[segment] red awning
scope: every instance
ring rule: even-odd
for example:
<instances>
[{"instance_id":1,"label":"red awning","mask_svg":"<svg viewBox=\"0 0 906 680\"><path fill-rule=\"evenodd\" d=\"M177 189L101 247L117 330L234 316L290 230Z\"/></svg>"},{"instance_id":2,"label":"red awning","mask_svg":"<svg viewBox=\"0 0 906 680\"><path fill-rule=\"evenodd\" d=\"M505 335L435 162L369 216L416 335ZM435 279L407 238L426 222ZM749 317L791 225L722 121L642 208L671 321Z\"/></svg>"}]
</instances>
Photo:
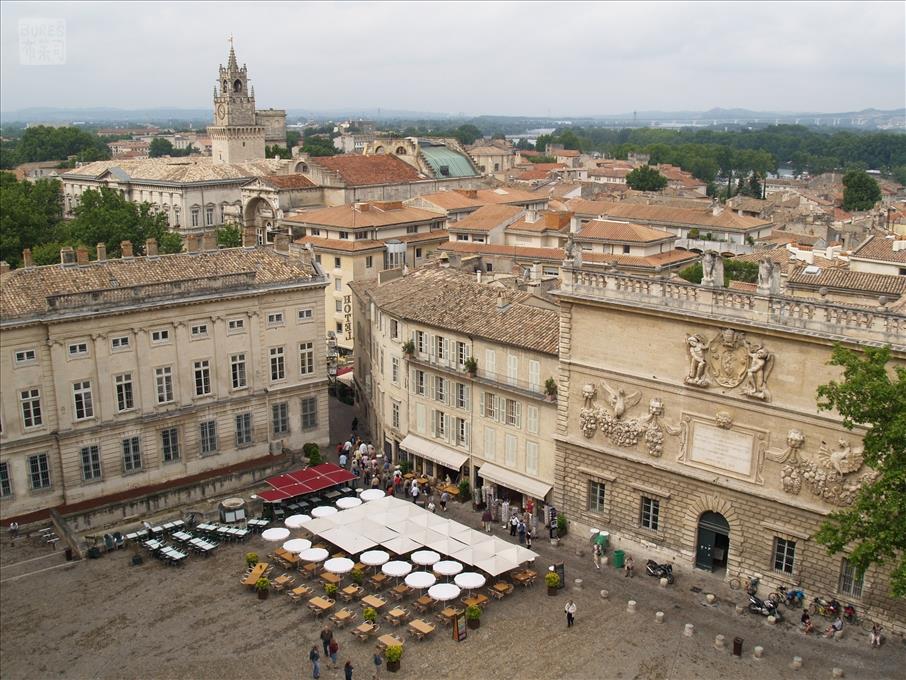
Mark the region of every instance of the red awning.
<instances>
[{"instance_id":1,"label":"red awning","mask_svg":"<svg viewBox=\"0 0 906 680\"><path fill-rule=\"evenodd\" d=\"M290 498L291 496L283 491L278 489L273 489L269 490L266 490L257 494L260 498L269 503L275 503Z\"/></svg>"},{"instance_id":2,"label":"red awning","mask_svg":"<svg viewBox=\"0 0 906 680\"><path fill-rule=\"evenodd\" d=\"M300 481L287 474L285 474L266 479L267 483L274 488L282 488L296 484Z\"/></svg>"},{"instance_id":3,"label":"red awning","mask_svg":"<svg viewBox=\"0 0 906 680\"><path fill-rule=\"evenodd\" d=\"M323 463L310 468L301 469L267 479L266 482L274 489L258 495L268 502L274 502L315 492L353 480L355 476L348 471L332 463Z\"/></svg>"}]
</instances>

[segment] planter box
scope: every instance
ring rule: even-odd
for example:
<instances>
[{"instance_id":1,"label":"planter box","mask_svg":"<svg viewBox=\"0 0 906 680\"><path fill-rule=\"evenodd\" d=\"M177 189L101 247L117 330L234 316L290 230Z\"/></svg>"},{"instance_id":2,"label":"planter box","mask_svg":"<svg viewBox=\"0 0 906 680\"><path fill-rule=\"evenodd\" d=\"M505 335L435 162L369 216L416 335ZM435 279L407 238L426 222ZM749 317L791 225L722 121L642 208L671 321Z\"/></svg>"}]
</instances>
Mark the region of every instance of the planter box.
<instances>
[{"instance_id":1,"label":"planter box","mask_svg":"<svg viewBox=\"0 0 906 680\"><path fill-rule=\"evenodd\" d=\"M398 672L400 668L400 661L386 661L387 670L390 672Z\"/></svg>"},{"instance_id":2,"label":"planter box","mask_svg":"<svg viewBox=\"0 0 906 680\"><path fill-rule=\"evenodd\" d=\"M270 590L259 590L260 591L257 591L259 601L260 600L265 600L268 598Z\"/></svg>"},{"instance_id":3,"label":"planter box","mask_svg":"<svg viewBox=\"0 0 906 680\"><path fill-rule=\"evenodd\" d=\"M547 590L549 596L554 596L558 595L558 590L560 590L556 587L552 587L548 586Z\"/></svg>"},{"instance_id":4,"label":"planter box","mask_svg":"<svg viewBox=\"0 0 906 680\"><path fill-rule=\"evenodd\" d=\"M480 619L467 619L467 624L468 628L472 629L476 629L480 628Z\"/></svg>"}]
</instances>

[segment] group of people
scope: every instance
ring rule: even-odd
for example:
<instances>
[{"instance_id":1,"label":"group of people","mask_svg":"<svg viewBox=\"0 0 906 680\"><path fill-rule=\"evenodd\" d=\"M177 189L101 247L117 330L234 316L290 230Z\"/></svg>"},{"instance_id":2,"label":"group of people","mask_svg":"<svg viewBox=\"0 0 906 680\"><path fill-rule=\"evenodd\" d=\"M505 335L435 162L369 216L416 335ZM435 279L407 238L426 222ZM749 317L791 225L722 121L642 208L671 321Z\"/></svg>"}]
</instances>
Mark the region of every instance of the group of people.
<instances>
[{"instance_id":1,"label":"group of people","mask_svg":"<svg viewBox=\"0 0 906 680\"><path fill-rule=\"evenodd\" d=\"M533 532L531 524L531 515L527 510L520 514L518 509L511 509L511 515L508 524L509 524L510 536L517 537L520 544L526 545L527 549L532 547Z\"/></svg>"},{"instance_id":2,"label":"group of people","mask_svg":"<svg viewBox=\"0 0 906 680\"><path fill-rule=\"evenodd\" d=\"M824 638L831 638L837 633L842 631L844 627L844 622L842 617L838 614L834 620L823 632ZM870 647L880 647L882 638L882 627L875 623L872 627L869 638ZM803 632L807 634L814 632L814 625L807 609L802 612L800 620Z\"/></svg>"},{"instance_id":3,"label":"group of people","mask_svg":"<svg viewBox=\"0 0 906 680\"><path fill-rule=\"evenodd\" d=\"M328 668L338 669L337 661L339 645L330 626L325 626L320 633L320 638L322 645L323 655L329 659ZM312 676L314 680L318 680L321 671L320 662L322 655L316 644L310 649L309 658L312 665ZM384 660L379 653L375 652L372 659L374 670L373 679L377 680ZM343 665L344 680L352 680L354 667L351 660L347 659Z\"/></svg>"}]
</instances>

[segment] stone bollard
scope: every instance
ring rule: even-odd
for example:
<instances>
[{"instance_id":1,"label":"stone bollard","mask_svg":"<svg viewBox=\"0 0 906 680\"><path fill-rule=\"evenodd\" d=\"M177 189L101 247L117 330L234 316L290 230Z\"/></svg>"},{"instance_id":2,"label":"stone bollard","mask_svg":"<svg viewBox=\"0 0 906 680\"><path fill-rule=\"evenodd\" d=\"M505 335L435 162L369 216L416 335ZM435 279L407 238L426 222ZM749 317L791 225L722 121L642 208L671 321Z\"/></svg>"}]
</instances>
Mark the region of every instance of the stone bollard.
<instances>
[{"instance_id":1,"label":"stone bollard","mask_svg":"<svg viewBox=\"0 0 906 680\"><path fill-rule=\"evenodd\" d=\"M714 648L722 652L725 648L725 636L720 634L715 637L714 644Z\"/></svg>"},{"instance_id":2,"label":"stone bollard","mask_svg":"<svg viewBox=\"0 0 906 680\"><path fill-rule=\"evenodd\" d=\"M655 614L655 622L661 625L664 621L664 612L658 610Z\"/></svg>"},{"instance_id":3,"label":"stone bollard","mask_svg":"<svg viewBox=\"0 0 906 680\"><path fill-rule=\"evenodd\" d=\"M689 623L687 623L684 627L684 633L683 631L684 636L688 637L692 637L694 634L694 625Z\"/></svg>"},{"instance_id":4,"label":"stone bollard","mask_svg":"<svg viewBox=\"0 0 906 680\"><path fill-rule=\"evenodd\" d=\"M835 632L833 636L834 640L840 641L839 640L843 639L844 635L844 631L842 629L840 630Z\"/></svg>"},{"instance_id":5,"label":"stone bollard","mask_svg":"<svg viewBox=\"0 0 906 680\"><path fill-rule=\"evenodd\" d=\"M712 593L708 593L706 596L706 601L708 605L712 605L714 604L716 600L716 596Z\"/></svg>"},{"instance_id":6,"label":"stone bollard","mask_svg":"<svg viewBox=\"0 0 906 680\"><path fill-rule=\"evenodd\" d=\"M843 669L839 667L836 667L832 668L832 677L835 678L843 678L845 674Z\"/></svg>"},{"instance_id":7,"label":"stone bollard","mask_svg":"<svg viewBox=\"0 0 906 680\"><path fill-rule=\"evenodd\" d=\"M745 609L742 605L736 605L735 608L735 612L737 615L741 615L744 613Z\"/></svg>"},{"instance_id":8,"label":"stone bollard","mask_svg":"<svg viewBox=\"0 0 906 680\"><path fill-rule=\"evenodd\" d=\"M754 659L758 660L762 659L764 650L762 646L755 646L753 649L753 655L752 655Z\"/></svg>"},{"instance_id":9,"label":"stone bollard","mask_svg":"<svg viewBox=\"0 0 906 680\"><path fill-rule=\"evenodd\" d=\"M609 558L607 556L603 556L600 558L600 562L602 566L607 566L609 562Z\"/></svg>"},{"instance_id":10,"label":"stone bollard","mask_svg":"<svg viewBox=\"0 0 906 680\"><path fill-rule=\"evenodd\" d=\"M802 658L798 656L794 656L792 662L789 666L796 671L802 667Z\"/></svg>"},{"instance_id":11,"label":"stone bollard","mask_svg":"<svg viewBox=\"0 0 906 680\"><path fill-rule=\"evenodd\" d=\"M634 613L636 612L636 608L637 602L634 600L629 600L627 604L627 608L626 611L630 613Z\"/></svg>"},{"instance_id":12,"label":"stone bollard","mask_svg":"<svg viewBox=\"0 0 906 680\"><path fill-rule=\"evenodd\" d=\"M605 589L601 589L603 590L600 590L600 597L603 599L607 599L609 596L609 591Z\"/></svg>"},{"instance_id":13,"label":"stone bollard","mask_svg":"<svg viewBox=\"0 0 906 680\"><path fill-rule=\"evenodd\" d=\"M582 590L583 580L578 578L574 580L574 585L573 589L576 590Z\"/></svg>"},{"instance_id":14,"label":"stone bollard","mask_svg":"<svg viewBox=\"0 0 906 680\"><path fill-rule=\"evenodd\" d=\"M776 622L776 617L775 617L771 615L767 617L766 623L769 625L774 625Z\"/></svg>"},{"instance_id":15,"label":"stone bollard","mask_svg":"<svg viewBox=\"0 0 906 680\"><path fill-rule=\"evenodd\" d=\"M667 587L669 583L667 577L663 577L659 579L659 581L660 587L665 588Z\"/></svg>"}]
</instances>

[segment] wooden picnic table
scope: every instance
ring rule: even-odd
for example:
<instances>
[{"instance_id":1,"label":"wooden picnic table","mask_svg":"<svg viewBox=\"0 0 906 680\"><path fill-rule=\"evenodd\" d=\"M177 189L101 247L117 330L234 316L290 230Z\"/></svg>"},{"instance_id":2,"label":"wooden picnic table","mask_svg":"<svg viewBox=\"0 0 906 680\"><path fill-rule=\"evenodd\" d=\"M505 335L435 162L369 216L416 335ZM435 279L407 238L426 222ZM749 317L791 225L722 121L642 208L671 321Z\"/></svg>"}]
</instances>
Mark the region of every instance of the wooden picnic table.
<instances>
[{"instance_id":1,"label":"wooden picnic table","mask_svg":"<svg viewBox=\"0 0 906 680\"><path fill-rule=\"evenodd\" d=\"M414 603L414 605L417 610L423 613L430 609L434 605L435 601L434 599L427 595L421 595Z\"/></svg>"},{"instance_id":2,"label":"wooden picnic table","mask_svg":"<svg viewBox=\"0 0 906 680\"><path fill-rule=\"evenodd\" d=\"M346 587L339 591L341 596L344 600L348 602L365 592L362 588L356 585L351 585Z\"/></svg>"},{"instance_id":3,"label":"wooden picnic table","mask_svg":"<svg viewBox=\"0 0 906 680\"><path fill-rule=\"evenodd\" d=\"M386 582L388 578L387 575L381 572L376 574L372 576L369 580L374 586L379 587L383 586Z\"/></svg>"},{"instance_id":4,"label":"wooden picnic table","mask_svg":"<svg viewBox=\"0 0 906 680\"><path fill-rule=\"evenodd\" d=\"M391 646L403 646L404 644L403 640L393 635L387 634L380 636L377 640L377 648L382 651Z\"/></svg>"},{"instance_id":5,"label":"wooden picnic table","mask_svg":"<svg viewBox=\"0 0 906 680\"><path fill-rule=\"evenodd\" d=\"M373 595L367 595L360 600L365 605L374 608L375 610L379 610L387 603L382 599Z\"/></svg>"},{"instance_id":6,"label":"wooden picnic table","mask_svg":"<svg viewBox=\"0 0 906 680\"><path fill-rule=\"evenodd\" d=\"M459 496L459 488L451 484L443 484L438 486L440 493L447 492L450 496L455 498Z\"/></svg>"},{"instance_id":7,"label":"wooden picnic table","mask_svg":"<svg viewBox=\"0 0 906 680\"><path fill-rule=\"evenodd\" d=\"M317 596L308 601L309 608L320 613L326 612L334 606L334 601Z\"/></svg>"},{"instance_id":8,"label":"wooden picnic table","mask_svg":"<svg viewBox=\"0 0 906 680\"><path fill-rule=\"evenodd\" d=\"M484 595L479 593L470 598L466 598L462 601L468 606L481 606L489 602L489 598Z\"/></svg>"},{"instance_id":9,"label":"wooden picnic table","mask_svg":"<svg viewBox=\"0 0 906 680\"><path fill-rule=\"evenodd\" d=\"M438 617L439 617L448 625L452 623L453 619L457 616L462 614L463 610L450 607L446 607L438 613Z\"/></svg>"},{"instance_id":10,"label":"wooden picnic table","mask_svg":"<svg viewBox=\"0 0 906 680\"><path fill-rule=\"evenodd\" d=\"M331 616L331 620L339 626L342 627L347 623L355 618L355 612L345 608Z\"/></svg>"},{"instance_id":11,"label":"wooden picnic table","mask_svg":"<svg viewBox=\"0 0 906 680\"><path fill-rule=\"evenodd\" d=\"M357 637L362 640L364 640L373 633L374 633L377 628L375 625L369 622L364 622L358 626L351 631L353 635Z\"/></svg>"},{"instance_id":12,"label":"wooden picnic table","mask_svg":"<svg viewBox=\"0 0 906 680\"><path fill-rule=\"evenodd\" d=\"M411 588L405 584L400 584L392 588L390 592L398 599L401 599L410 592L411 592Z\"/></svg>"},{"instance_id":13,"label":"wooden picnic table","mask_svg":"<svg viewBox=\"0 0 906 680\"><path fill-rule=\"evenodd\" d=\"M415 635L420 640L421 640L435 631L435 626L421 619L415 619L409 623L409 628L413 635Z\"/></svg>"},{"instance_id":14,"label":"wooden picnic table","mask_svg":"<svg viewBox=\"0 0 906 680\"><path fill-rule=\"evenodd\" d=\"M243 580L243 584L247 586L254 587L258 579L262 577L262 576L269 566L268 563L258 562L252 569L249 575Z\"/></svg>"},{"instance_id":15,"label":"wooden picnic table","mask_svg":"<svg viewBox=\"0 0 906 680\"><path fill-rule=\"evenodd\" d=\"M388 621L394 625L400 625L403 621L408 616L408 612L400 608L394 608L388 612L386 616Z\"/></svg>"},{"instance_id":16,"label":"wooden picnic table","mask_svg":"<svg viewBox=\"0 0 906 680\"><path fill-rule=\"evenodd\" d=\"M523 571L514 572L511 576L514 581L525 587L532 585L537 577L537 572L530 570L521 570Z\"/></svg>"},{"instance_id":17,"label":"wooden picnic table","mask_svg":"<svg viewBox=\"0 0 906 680\"><path fill-rule=\"evenodd\" d=\"M506 582L501 581L494 584L491 588L492 592L499 594L500 597L507 595L513 591L513 585Z\"/></svg>"},{"instance_id":18,"label":"wooden picnic table","mask_svg":"<svg viewBox=\"0 0 906 680\"><path fill-rule=\"evenodd\" d=\"M327 583L335 585L339 585L341 581L341 577L334 573L324 571L320 576L321 580Z\"/></svg>"}]
</instances>

